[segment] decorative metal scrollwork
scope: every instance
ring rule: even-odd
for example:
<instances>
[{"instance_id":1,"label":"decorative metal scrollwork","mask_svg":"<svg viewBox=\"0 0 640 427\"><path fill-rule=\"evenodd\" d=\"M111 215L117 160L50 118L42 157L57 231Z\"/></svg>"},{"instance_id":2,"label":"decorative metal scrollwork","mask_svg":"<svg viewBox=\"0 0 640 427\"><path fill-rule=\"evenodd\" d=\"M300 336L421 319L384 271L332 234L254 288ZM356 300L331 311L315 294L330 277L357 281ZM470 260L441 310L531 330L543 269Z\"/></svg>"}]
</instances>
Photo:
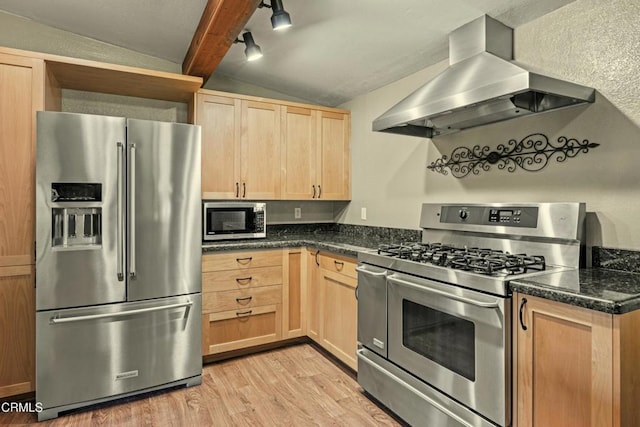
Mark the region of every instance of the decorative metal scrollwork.
<instances>
[{"instance_id":1,"label":"decorative metal scrollwork","mask_svg":"<svg viewBox=\"0 0 640 427\"><path fill-rule=\"evenodd\" d=\"M509 172L515 172L519 167L526 171L533 172L539 171L548 165L549 161L554 158L558 162L563 162L600 145L586 140L580 141L576 139L560 136L556 142L550 142L546 134L536 133L527 136L519 141L513 139L504 144L499 144L493 152L490 147L477 145L471 148L465 147L457 147L452 152L450 158L445 155L430 164L427 168L444 175L448 174L447 167L455 178L462 178L472 173L477 176L481 171L489 171L492 165L497 165L498 169L505 169Z\"/></svg>"}]
</instances>

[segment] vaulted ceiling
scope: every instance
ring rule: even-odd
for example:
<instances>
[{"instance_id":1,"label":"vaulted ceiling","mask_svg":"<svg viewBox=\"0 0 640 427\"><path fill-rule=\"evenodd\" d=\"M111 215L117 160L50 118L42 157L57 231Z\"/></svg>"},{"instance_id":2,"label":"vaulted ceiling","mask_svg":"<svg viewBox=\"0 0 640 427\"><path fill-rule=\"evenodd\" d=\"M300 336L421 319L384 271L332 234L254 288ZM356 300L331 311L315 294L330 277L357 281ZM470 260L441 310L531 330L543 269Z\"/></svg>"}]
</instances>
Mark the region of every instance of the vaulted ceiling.
<instances>
[{"instance_id":1,"label":"vaulted ceiling","mask_svg":"<svg viewBox=\"0 0 640 427\"><path fill-rule=\"evenodd\" d=\"M291 16L294 26L282 32L272 31L270 22L271 10L266 8L253 9L259 4L259 0L114 0L104 1L66 0L47 1L35 0L0 0L0 10L27 18L54 27L185 65L185 71L205 76L214 63L215 74L260 86L323 105L335 106L447 58L448 54L447 35L454 29L486 13L515 28L567 4L575 0L400 0L392 2L385 0L283 0L285 9ZM265 55L259 61L246 62L243 45L234 45L230 41L245 30L250 30ZM209 41L196 31L204 13L211 25L208 29ZM225 2L226 9L217 10L217 18L210 13Z\"/></svg>"}]
</instances>

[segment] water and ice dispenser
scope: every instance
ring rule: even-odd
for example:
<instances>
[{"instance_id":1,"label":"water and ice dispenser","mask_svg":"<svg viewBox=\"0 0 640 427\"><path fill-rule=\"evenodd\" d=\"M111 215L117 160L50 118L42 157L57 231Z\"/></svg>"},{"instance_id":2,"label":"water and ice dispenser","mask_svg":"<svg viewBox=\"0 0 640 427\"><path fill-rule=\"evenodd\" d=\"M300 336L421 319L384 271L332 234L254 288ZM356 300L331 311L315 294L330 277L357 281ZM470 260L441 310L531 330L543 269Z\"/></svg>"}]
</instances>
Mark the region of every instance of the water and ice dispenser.
<instances>
[{"instance_id":1,"label":"water and ice dispenser","mask_svg":"<svg viewBox=\"0 0 640 427\"><path fill-rule=\"evenodd\" d=\"M102 184L96 183L51 183L51 201L57 206L52 208L52 247L59 249L91 249L102 246L102 207L94 205L102 203Z\"/></svg>"}]
</instances>

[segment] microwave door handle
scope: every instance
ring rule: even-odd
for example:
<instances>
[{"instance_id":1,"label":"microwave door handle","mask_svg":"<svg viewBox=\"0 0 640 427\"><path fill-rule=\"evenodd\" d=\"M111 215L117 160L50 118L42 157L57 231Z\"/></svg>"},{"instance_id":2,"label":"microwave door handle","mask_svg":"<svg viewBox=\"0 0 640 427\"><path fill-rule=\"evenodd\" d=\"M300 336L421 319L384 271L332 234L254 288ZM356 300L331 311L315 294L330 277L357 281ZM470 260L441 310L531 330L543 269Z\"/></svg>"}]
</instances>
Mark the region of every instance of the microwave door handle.
<instances>
[{"instance_id":1,"label":"microwave door handle","mask_svg":"<svg viewBox=\"0 0 640 427\"><path fill-rule=\"evenodd\" d=\"M124 193L125 193L123 176L124 170L124 146L122 142L117 142L117 193L116 238L117 260L117 277L118 281L124 281L124 218L125 214L124 209Z\"/></svg>"},{"instance_id":2,"label":"microwave door handle","mask_svg":"<svg viewBox=\"0 0 640 427\"><path fill-rule=\"evenodd\" d=\"M458 295L437 289L422 284L420 285L414 284L414 283L399 279L393 276L389 276L387 279L392 282L398 283L398 284L410 287L414 289L439 295L461 302L466 303L483 308L495 308L499 307L499 300L489 301L491 302L480 301L470 298Z\"/></svg>"},{"instance_id":3,"label":"microwave door handle","mask_svg":"<svg viewBox=\"0 0 640 427\"><path fill-rule=\"evenodd\" d=\"M136 259L135 255L136 247L136 225L135 216L136 208L135 204L136 194L136 172L135 174L136 146L135 142L129 145L129 181L130 185L129 190L129 205L130 207L129 216L129 275L133 280L136 276Z\"/></svg>"}]
</instances>

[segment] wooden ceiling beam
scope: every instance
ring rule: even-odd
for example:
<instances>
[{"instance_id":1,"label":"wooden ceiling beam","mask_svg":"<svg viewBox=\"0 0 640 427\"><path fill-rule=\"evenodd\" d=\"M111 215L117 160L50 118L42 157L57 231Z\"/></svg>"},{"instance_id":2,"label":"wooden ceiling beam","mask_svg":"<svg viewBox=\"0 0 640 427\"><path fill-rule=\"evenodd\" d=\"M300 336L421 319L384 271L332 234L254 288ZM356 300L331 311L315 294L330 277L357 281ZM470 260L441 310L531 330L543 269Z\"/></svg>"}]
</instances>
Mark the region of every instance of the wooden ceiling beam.
<instances>
[{"instance_id":1,"label":"wooden ceiling beam","mask_svg":"<svg viewBox=\"0 0 640 427\"><path fill-rule=\"evenodd\" d=\"M200 77L206 82L209 77L213 73L260 3L260 0L208 0L182 65L183 74Z\"/></svg>"}]
</instances>

